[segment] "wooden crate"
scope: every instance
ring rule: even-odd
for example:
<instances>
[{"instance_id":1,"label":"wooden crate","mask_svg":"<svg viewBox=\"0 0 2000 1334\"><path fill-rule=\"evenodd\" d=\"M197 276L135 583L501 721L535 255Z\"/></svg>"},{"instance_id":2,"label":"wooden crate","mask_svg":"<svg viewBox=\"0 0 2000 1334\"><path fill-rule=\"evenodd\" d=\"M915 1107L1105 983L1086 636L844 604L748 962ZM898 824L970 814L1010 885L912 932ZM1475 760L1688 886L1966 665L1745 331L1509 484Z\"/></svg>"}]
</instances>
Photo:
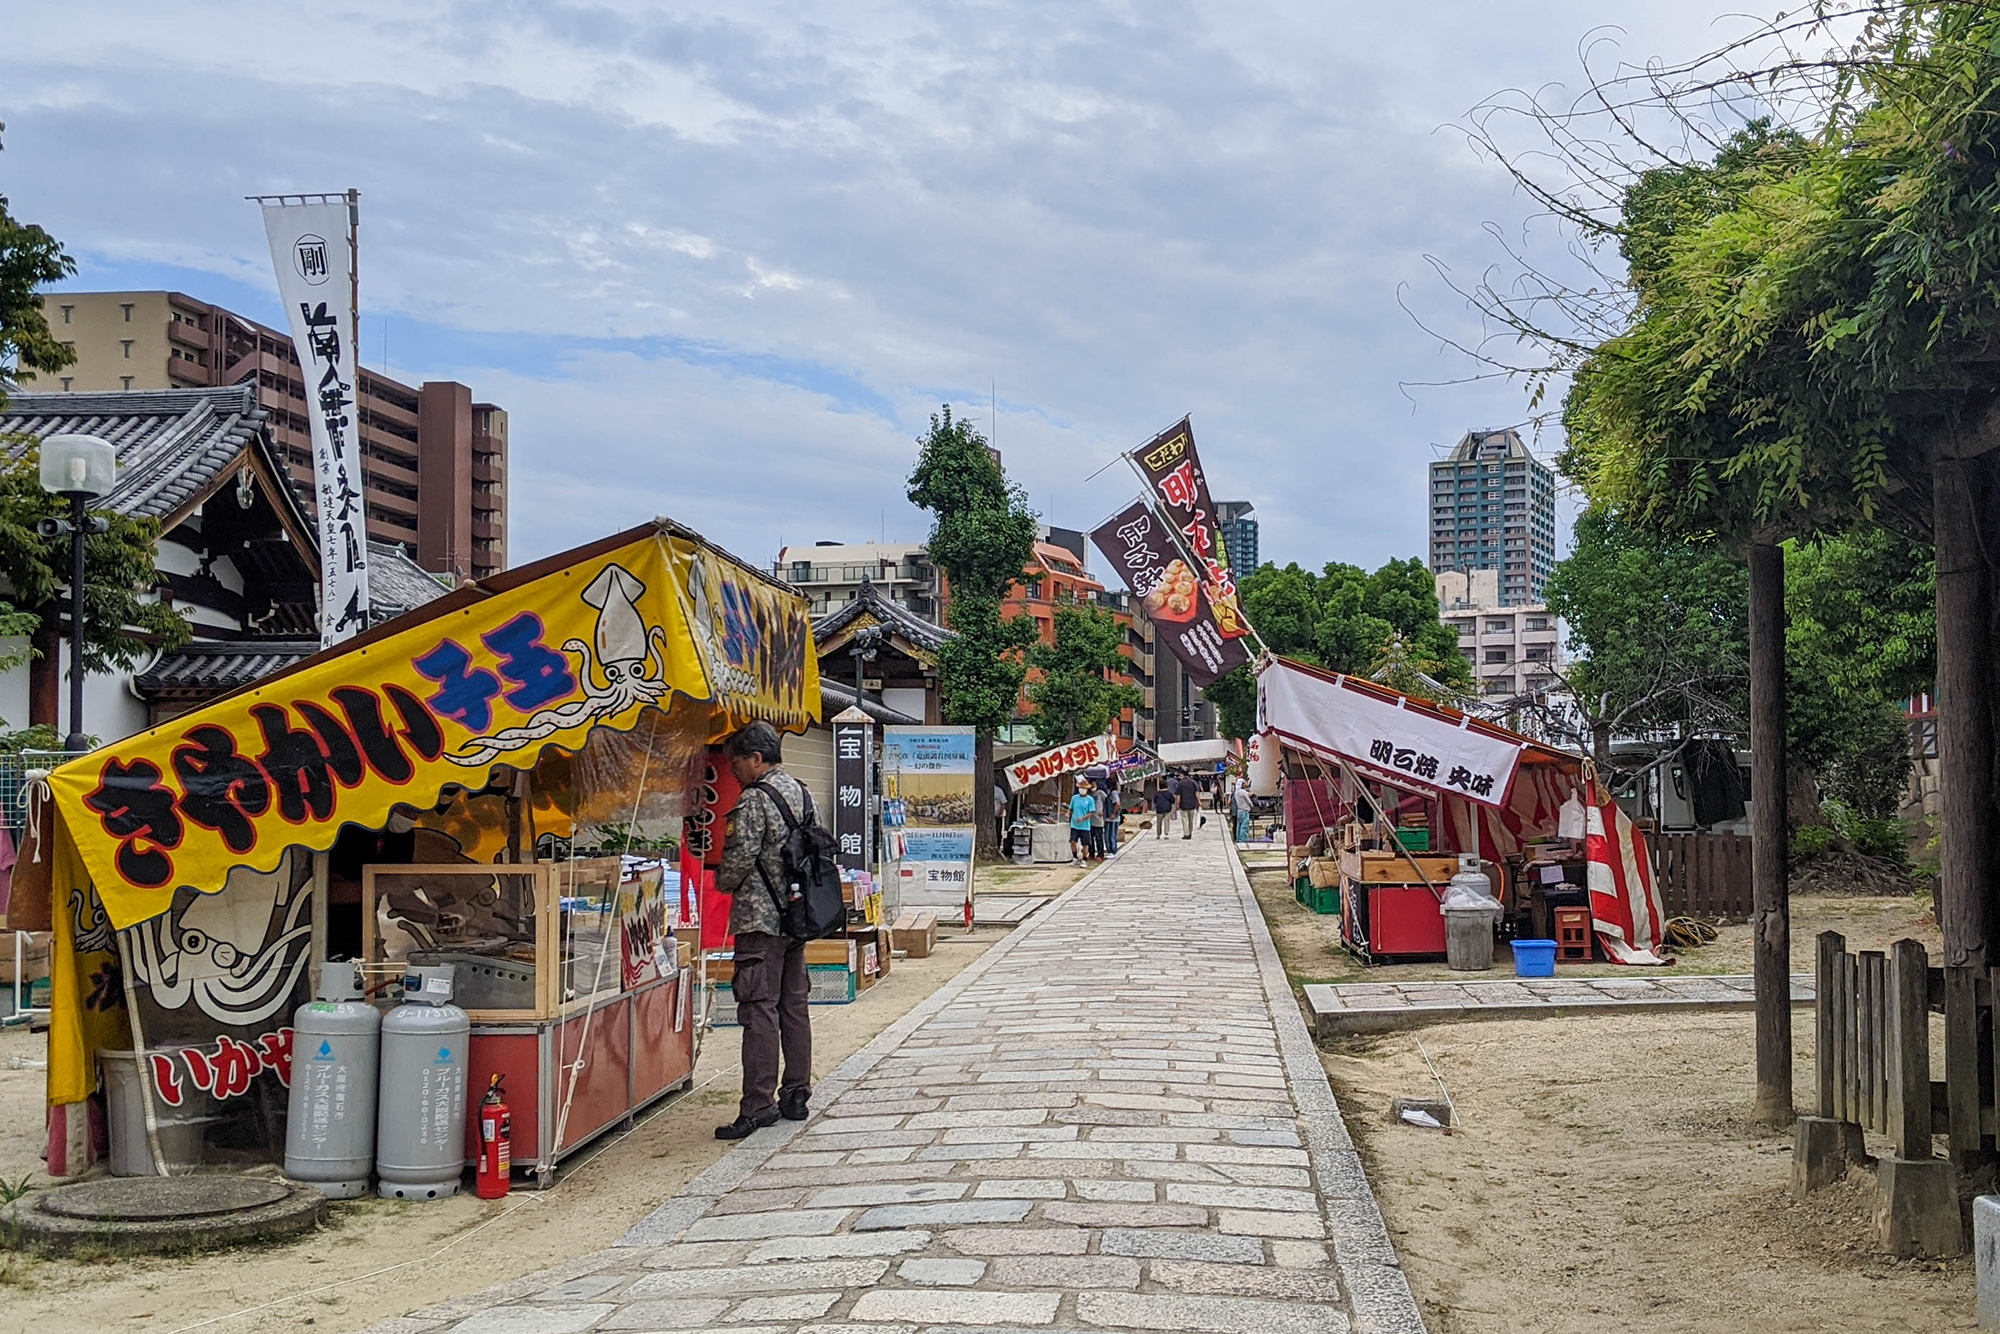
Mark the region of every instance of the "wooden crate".
<instances>
[{"instance_id":1,"label":"wooden crate","mask_svg":"<svg viewBox=\"0 0 2000 1334\"><path fill-rule=\"evenodd\" d=\"M1421 884L1427 882L1441 889L1458 870L1459 863L1456 855L1416 854L1412 855L1383 851L1364 851L1348 849L1341 853L1341 871L1348 879L1362 883L1389 884Z\"/></svg>"}]
</instances>

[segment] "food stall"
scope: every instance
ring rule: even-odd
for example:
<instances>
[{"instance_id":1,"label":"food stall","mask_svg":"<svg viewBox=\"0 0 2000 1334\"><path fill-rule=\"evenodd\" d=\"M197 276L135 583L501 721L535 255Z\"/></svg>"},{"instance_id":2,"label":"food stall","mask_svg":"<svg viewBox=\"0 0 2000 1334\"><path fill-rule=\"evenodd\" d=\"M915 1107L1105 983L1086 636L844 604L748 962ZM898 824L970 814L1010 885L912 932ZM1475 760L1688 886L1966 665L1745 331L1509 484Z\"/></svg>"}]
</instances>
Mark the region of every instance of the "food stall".
<instances>
[{"instance_id":1,"label":"food stall","mask_svg":"<svg viewBox=\"0 0 2000 1334\"><path fill-rule=\"evenodd\" d=\"M1334 887L1343 944L1366 962L1442 957L1446 952L1444 892L1462 854L1477 854L1503 907L1501 929L1521 938L1557 938L1569 926L1571 949L1632 965L1660 964L1665 920L1641 833L1599 784L1587 760L1450 708L1273 655L1258 666L1258 728L1281 748L1288 864L1302 869L1312 887Z\"/></svg>"},{"instance_id":2,"label":"food stall","mask_svg":"<svg viewBox=\"0 0 2000 1334\"><path fill-rule=\"evenodd\" d=\"M293 1012L329 960L356 959L377 1003L395 1000L407 969L451 964L456 1002L472 1017L468 1086L475 1098L501 1073L513 1108L514 1163L546 1184L560 1158L690 1080L700 1017L700 941L706 863L716 847L715 743L753 718L801 732L821 708L807 609L797 594L666 519L458 589L234 694L65 764L51 773L28 855L56 912L49 1074L52 1175L87 1166L99 1069L137 1067L148 1123L202 1121L208 1163L270 1155L281 1138Z\"/></svg>"}]
</instances>

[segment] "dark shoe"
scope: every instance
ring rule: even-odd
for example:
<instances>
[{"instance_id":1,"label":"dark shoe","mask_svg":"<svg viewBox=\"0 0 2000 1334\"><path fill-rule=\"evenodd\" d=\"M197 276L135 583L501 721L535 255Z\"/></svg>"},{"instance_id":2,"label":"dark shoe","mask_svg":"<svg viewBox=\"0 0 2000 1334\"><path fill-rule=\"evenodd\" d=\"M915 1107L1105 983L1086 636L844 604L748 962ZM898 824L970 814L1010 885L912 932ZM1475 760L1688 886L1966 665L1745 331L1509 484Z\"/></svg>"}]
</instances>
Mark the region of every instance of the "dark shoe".
<instances>
[{"instance_id":1,"label":"dark shoe","mask_svg":"<svg viewBox=\"0 0 2000 1334\"><path fill-rule=\"evenodd\" d=\"M808 1105L811 1094L810 1089L795 1089L786 1091L781 1097L779 1110L784 1119L795 1121L805 1121L809 1115Z\"/></svg>"},{"instance_id":2,"label":"dark shoe","mask_svg":"<svg viewBox=\"0 0 2000 1334\"><path fill-rule=\"evenodd\" d=\"M763 1117L755 1118L740 1116L729 1124L716 1127L714 1133L717 1140L734 1141L746 1138L757 1130L775 1124L779 1118L779 1112L774 1110Z\"/></svg>"}]
</instances>

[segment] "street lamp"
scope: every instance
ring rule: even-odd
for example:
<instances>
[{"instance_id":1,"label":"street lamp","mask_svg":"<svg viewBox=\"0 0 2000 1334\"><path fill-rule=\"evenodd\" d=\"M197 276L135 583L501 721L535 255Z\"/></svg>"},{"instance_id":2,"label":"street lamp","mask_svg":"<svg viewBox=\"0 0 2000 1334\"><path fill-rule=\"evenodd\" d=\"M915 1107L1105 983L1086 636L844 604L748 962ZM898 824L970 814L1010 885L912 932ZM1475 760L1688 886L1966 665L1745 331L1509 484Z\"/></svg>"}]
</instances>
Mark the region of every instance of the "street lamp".
<instances>
[{"instance_id":1,"label":"street lamp","mask_svg":"<svg viewBox=\"0 0 2000 1334\"><path fill-rule=\"evenodd\" d=\"M68 497L72 509L68 519L51 518L38 521L38 532L45 537L70 536L72 572L70 586L71 640L70 683L70 731L64 746L70 753L81 753L89 748L83 729L83 699L85 675L83 660L83 611L85 576L85 540L88 533L108 531L108 520L90 517L87 504L94 498L110 493L116 474L116 447L101 438L79 434L56 434L42 441L40 452L40 483L47 492Z\"/></svg>"}]
</instances>

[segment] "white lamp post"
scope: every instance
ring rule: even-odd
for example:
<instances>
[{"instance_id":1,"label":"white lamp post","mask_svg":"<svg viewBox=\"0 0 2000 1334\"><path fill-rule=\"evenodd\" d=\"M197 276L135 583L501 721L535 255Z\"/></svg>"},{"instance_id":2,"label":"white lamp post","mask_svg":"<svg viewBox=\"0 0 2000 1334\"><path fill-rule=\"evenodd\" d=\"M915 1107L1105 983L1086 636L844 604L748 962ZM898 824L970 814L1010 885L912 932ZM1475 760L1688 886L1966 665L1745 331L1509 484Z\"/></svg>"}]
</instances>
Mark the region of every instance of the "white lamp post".
<instances>
[{"instance_id":1,"label":"white lamp post","mask_svg":"<svg viewBox=\"0 0 2000 1334\"><path fill-rule=\"evenodd\" d=\"M40 483L46 491L68 497L72 506L69 519L41 519L37 529L43 537L70 536L72 572L70 584L71 640L70 683L70 731L64 747L73 754L89 749L83 726L84 665L83 660L83 612L85 577L85 540L88 533L108 531L108 521L88 515L88 502L111 492L116 472L116 449L110 442L91 435L60 434L47 437L40 446Z\"/></svg>"}]
</instances>

